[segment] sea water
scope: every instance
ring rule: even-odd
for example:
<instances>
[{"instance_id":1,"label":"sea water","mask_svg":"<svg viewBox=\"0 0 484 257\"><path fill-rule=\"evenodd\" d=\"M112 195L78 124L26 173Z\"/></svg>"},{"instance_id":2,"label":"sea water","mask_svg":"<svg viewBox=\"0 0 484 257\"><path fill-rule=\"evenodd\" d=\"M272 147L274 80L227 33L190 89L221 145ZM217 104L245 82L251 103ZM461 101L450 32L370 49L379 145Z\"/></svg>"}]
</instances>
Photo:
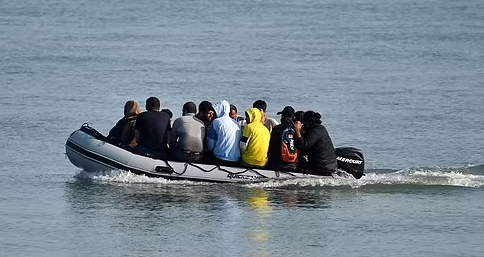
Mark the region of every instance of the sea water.
<instances>
[{"instance_id":1,"label":"sea water","mask_svg":"<svg viewBox=\"0 0 484 257\"><path fill-rule=\"evenodd\" d=\"M482 256L484 177L484 116L484 2L475 0L465 1L366 0L352 1L245 1L182 0L178 1L110 1L23 0L0 2L0 164L0 256L386 256ZM288 104L299 110L319 111L336 147L353 146L362 150L366 159L366 176L359 180L331 178L297 180L234 185L153 179L122 171L87 173L73 166L65 156L65 140L85 122L106 134L121 116L125 101L132 99L143 105L148 96L156 96L179 117L184 102L217 101L225 99L236 105L242 114L257 98L268 102L268 115L273 117Z\"/></svg>"}]
</instances>

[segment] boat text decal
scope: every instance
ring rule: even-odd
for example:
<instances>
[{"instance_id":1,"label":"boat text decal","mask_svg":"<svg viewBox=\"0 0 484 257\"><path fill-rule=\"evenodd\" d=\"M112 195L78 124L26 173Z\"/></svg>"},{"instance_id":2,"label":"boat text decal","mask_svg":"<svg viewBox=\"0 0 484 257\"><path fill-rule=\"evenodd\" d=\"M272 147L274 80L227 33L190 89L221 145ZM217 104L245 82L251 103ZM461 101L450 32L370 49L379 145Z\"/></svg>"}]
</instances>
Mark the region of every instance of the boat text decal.
<instances>
[{"instance_id":1,"label":"boat text decal","mask_svg":"<svg viewBox=\"0 0 484 257\"><path fill-rule=\"evenodd\" d=\"M248 179L246 180L253 179L258 179L263 178L262 176L250 175L245 175L230 173L228 173L227 176L227 178L234 179Z\"/></svg>"}]
</instances>

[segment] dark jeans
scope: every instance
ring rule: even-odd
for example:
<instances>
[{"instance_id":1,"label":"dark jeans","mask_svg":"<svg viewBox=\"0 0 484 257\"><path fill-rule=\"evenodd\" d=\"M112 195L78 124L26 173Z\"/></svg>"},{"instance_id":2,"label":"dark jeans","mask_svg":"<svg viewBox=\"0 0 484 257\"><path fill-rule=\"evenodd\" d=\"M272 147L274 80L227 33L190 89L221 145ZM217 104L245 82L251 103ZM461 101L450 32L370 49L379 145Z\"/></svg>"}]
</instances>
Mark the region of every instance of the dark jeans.
<instances>
[{"instance_id":1,"label":"dark jeans","mask_svg":"<svg viewBox=\"0 0 484 257\"><path fill-rule=\"evenodd\" d=\"M307 174L310 174L324 176L330 176L333 174L334 170L328 170L318 166L312 163L307 162L305 159L300 159L298 163L298 168L299 172Z\"/></svg>"},{"instance_id":2,"label":"dark jeans","mask_svg":"<svg viewBox=\"0 0 484 257\"><path fill-rule=\"evenodd\" d=\"M212 154L210 154L210 158L208 163L210 164L223 166L236 167L240 165L238 164L240 163L236 162L227 161L219 159Z\"/></svg>"},{"instance_id":3,"label":"dark jeans","mask_svg":"<svg viewBox=\"0 0 484 257\"><path fill-rule=\"evenodd\" d=\"M252 165L247 163L241 159L240 161L240 165L243 167L250 168L265 169L264 168L263 166Z\"/></svg>"}]
</instances>

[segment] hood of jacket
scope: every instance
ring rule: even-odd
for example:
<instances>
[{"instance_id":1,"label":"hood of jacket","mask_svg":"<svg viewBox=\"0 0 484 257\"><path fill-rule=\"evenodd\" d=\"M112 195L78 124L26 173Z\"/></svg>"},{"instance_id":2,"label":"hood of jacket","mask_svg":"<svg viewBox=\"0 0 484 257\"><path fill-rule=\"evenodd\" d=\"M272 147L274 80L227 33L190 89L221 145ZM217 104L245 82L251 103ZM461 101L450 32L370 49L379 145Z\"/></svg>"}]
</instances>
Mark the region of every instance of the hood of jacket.
<instances>
[{"instance_id":1,"label":"hood of jacket","mask_svg":"<svg viewBox=\"0 0 484 257\"><path fill-rule=\"evenodd\" d=\"M229 116L230 110L230 104L225 100L221 100L223 101L218 102L213 105L213 108L218 118L226 116Z\"/></svg>"},{"instance_id":2,"label":"hood of jacket","mask_svg":"<svg viewBox=\"0 0 484 257\"><path fill-rule=\"evenodd\" d=\"M262 123L261 118L262 120L262 115L259 109L257 108L251 108L246 111L247 116L248 115L250 123L254 123L258 122Z\"/></svg>"}]
</instances>

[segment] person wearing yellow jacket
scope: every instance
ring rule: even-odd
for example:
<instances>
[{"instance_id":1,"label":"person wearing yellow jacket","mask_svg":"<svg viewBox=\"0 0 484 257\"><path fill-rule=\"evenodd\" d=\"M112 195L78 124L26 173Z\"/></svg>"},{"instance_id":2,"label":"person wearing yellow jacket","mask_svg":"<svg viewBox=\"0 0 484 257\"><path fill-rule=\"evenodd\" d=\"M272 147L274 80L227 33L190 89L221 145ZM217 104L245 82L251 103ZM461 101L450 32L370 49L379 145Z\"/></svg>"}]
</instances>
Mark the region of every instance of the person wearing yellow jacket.
<instances>
[{"instance_id":1,"label":"person wearing yellow jacket","mask_svg":"<svg viewBox=\"0 0 484 257\"><path fill-rule=\"evenodd\" d=\"M268 152L270 137L270 133L266 126L261 122L262 116L261 111L257 108L253 108L245 111L247 126L243 129L242 137L240 143L240 147L242 155L242 159L241 161L242 165L247 167L262 168L267 164L268 158L267 154Z\"/></svg>"}]
</instances>

